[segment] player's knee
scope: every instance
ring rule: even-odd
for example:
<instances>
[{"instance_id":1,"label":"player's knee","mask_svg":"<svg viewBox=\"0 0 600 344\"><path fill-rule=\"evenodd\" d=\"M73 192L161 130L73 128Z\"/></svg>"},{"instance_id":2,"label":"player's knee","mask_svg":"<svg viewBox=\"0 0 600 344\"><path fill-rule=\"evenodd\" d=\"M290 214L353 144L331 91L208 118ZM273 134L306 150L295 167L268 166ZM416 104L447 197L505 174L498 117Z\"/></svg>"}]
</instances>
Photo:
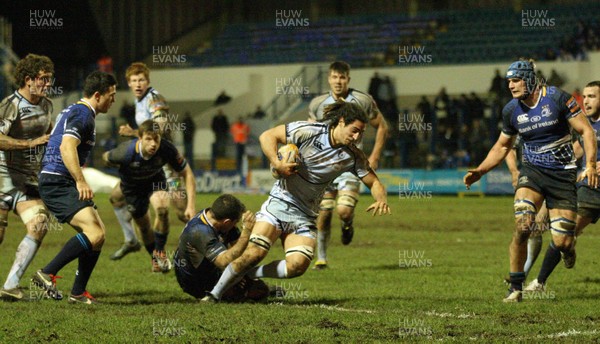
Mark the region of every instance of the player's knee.
<instances>
[{"instance_id":1,"label":"player's knee","mask_svg":"<svg viewBox=\"0 0 600 344\"><path fill-rule=\"evenodd\" d=\"M358 203L358 199L355 195L347 193L346 193L339 195L337 202L339 211L340 206L345 207L351 208L355 208L356 204Z\"/></svg>"},{"instance_id":2,"label":"player's knee","mask_svg":"<svg viewBox=\"0 0 600 344\"><path fill-rule=\"evenodd\" d=\"M525 233L529 234L535 224L536 208L533 202L524 198L519 200L515 200L514 204L514 208L516 225L516 232Z\"/></svg>"},{"instance_id":3,"label":"player's knee","mask_svg":"<svg viewBox=\"0 0 600 344\"><path fill-rule=\"evenodd\" d=\"M105 235L103 231L99 230L100 231L95 231L92 233L85 233L92 246L93 249L98 250L102 247L105 241Z\"/></svg>"},{"instance_id":4,"label":"player's knee","mask_svg":"<svg viewBox=\"0 0 600 344\"><path fill-rule=\"evenodd\" d=\"M314 256L314 248L310 246L306 245L301 245L293 247L286 250L286 264L287 272L286 277L291 278L299 276L303 274L307 269Z\"/></svg>"},{"instance_id":5,"label":"player's knee","mask_svg":"<svg viewBox=\"0 0 600 344\"><path fill-rule=\"evenodd\" d=\"M119 208L125 206L126 204L124 199L120 199L115 197L114 198L112 194L109 198L109 200L112 206L116 208Z\"/></svg>"},{"instance_id":6,"label":"player's knee","mask_svg":"<svg viewBox=\"0 0 600 344\"><path fill-rule=\"evenodd\" d=\"M252 233L249 239L249 244L247 250L251 252L253 257L259 258L258 262L263 259L268 253L271 247L272 243L270 239L266 236L258 234Z\"/></svg>"},{"instance_id":7,"label":"player's knee","mask_svg":"<svg viewBox=\"0 0 600 344\"><path fill-rule=\"evenodd\" d=\"M335 200L333 198L325 197L324 197L321 202L319 208L321 211L321 213L326 212L327 212L331 213L333 210L336 204Z\"/></svg>"},{"instance_id":8,"label":"player's knee","mask_svg":"<svg viewBox=\"0 0 600 344\"><path fill-rule=\"evenodd\" d=\"M37 240L42 240L48 230L49 214L47 210L44 206L40 205L34 205L21 213L20 216L22 220L26 225L28 234Z\"/></svg>"},{"instance_id":9,"label":"player's knee","mask_svg":"<svg viewBox=\"0 0 600 344\"><path fill-rule=\"evenodd\" d=\"M0 245L3 241L6 229L8 225L8 214L0 214Z\"/></svg>"},{"instance_id":10,"label":"player's knee","mask_svg":"<svg viewBox=\"0 0 600 344\"><path fill-rule=\"evenodd\" d=\"M556 217L550 219L550 227L554 243L556 248L562 251L570 249L571 244L575 235L575 229L576 225L575 221L570 220L563 217Z\"/></svg>"}]
</instances>

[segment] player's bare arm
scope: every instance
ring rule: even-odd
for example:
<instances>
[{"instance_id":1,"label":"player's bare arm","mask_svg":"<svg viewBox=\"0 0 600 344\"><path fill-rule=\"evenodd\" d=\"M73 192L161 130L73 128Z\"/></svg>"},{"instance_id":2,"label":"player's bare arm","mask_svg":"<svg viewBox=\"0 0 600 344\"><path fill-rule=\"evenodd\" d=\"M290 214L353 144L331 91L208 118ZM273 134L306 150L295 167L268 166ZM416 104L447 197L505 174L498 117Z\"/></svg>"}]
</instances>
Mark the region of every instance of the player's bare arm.
<instances>
[{"instance_id":1,"label":"player's bare arm","mask_svg":"<svg viewBox=\"0 0 600 344\"><path fill-rule=\"evenodd\" d=\"M182 175L185 181L186 191L187 195L187 205L184 214L186 216L186 220L190 220L196 213L195 207L196 201L196 183L194 174L188 163L185 168L181 172Z\"/></svg>"},{"instance_id":2,"label":"player's bare arm","mask_svg":"<svg viewBox=\"0 0 600 344\"><path fill-rule=\"evenodd\" d=\"M6 135L0 133L0 150L6 151L13 150L18 150L32 148L36 146L41 145L47 143L50 136L49 134L46 134L34 139L26 140L20 139L16 139Z\"/></svg>"},{"instance_id":3,"label":"player's bare arm","mask_svg":"<svg viewBox=\"0 0 600 344\"><path fill-rule=\"evenodd\" d=\"M581 135L583 140L586 159L586 168L583 173L579 176L578 181L586 177L588 178L588 185L594 188L598 188L598 175L596 163L597 151L597 143L594 131L589 122L582 114L569 119L569 123L574 130Z\"/></svg>"},{"instance_id":4,"label":"player's bare arm","mask_svg":"<svg viewBox=\"0 0 600 344\"><path fill-rule=\"evenodd\" d=\"M249 238L255 223L255 216L253 212L247 210L242 216L242 228L240 238L226 251L217 256L213 263L220 269L224 270L227 266L230 263L241 255L245 249L248 243Z\"/></svg>"},{"instance_id":5,"label":"player's bare arm","mask_svg":"<svg viewBox=\"0 0 600 344\"><path fill-rule=\"evenodd\" d=\"M289 163L284 160L280 161L277 156L278 147L278 143L285 144L286 142L286 132L285 125L281 125L267 130L260 135L259 139L262 150L272 165L282 177L287 177L297 172L295 170L297 163Z\"/></svg>"},{"instance_id":6,"label":"player's bare arm","mask_svg":"<svg viewBox=\"0 0 600 344\"><path fill-rule=\"evenodd\" d=\"M512 187L516 187L519 174L519 171L517 165L517 154L515 149L513 147L508 153L505 159L506 164L511 174L512 180Z\"/></svg>"},{"instance_id":7,"label":"player's bare arm","mask_svg":"<svg viewBox=\"0 0 600 344\"><path fill-rule=\"evenodd\" d=\"M389 126L387 122L380 111L377 109L377 116L369 122L372 127L376 129L376 133L374 146L368 159L372 169L376 170L383 150L385 145L385 142L388 136Z\"/></svg>"},{"instance_id":8,"label":"player's bare arm","mask_svg":"<svg viewBox=\"0 0 600 344\"><path fill-rule=\"evenodd\" d=\"M497 166L504 160L511 150L514 143L515 137L501 133L497 141L491 149L482 163L474 170L469 170L463 179L466 188L469 189L471 185L479 180L483 175Z\"/></svg>"},{"instance_id":9,"label":"player's bare arm","mask_svg":"<svg viewBox=\"0 0 600 344\"><path fill-rule=\"evenodd\" d=\"M387 202L387 194L386 189L380 181L376 174L373 172L371 172L362 178L363 183L371 190L371 194L375 201L367 208L366 212L373 211L373 217L377 214L381 215L386 214L391 214L391 211Z\"/></svg>"},{"instance_id":10,"label":"player's bare arm","mask_svg":"<svg viewBox=\"0 0 600 344\"><path fill-rule=\"evenodd\" d=\"M81 168L79 162L79 158L77 152L77 147L80 143L80 140L75 137L64 135L60 147L61 155L65 166L75 181L77 189L79 192L79 200L88 200L93 198L93 192L91 188L86 182Z\"/></svg>"}]
</instances>

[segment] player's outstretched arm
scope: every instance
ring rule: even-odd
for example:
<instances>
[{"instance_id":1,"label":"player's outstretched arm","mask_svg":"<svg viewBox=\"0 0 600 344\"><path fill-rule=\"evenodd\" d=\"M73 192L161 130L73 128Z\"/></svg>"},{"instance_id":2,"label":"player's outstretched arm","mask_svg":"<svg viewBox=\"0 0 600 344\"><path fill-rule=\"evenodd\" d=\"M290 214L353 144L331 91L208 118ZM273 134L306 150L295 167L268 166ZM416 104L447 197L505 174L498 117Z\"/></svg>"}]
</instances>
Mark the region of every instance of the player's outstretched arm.
<instances>
[{"instance_id":1,"label":"player's outstretched arm","mask_svg":"<svg viewBox=\"0 0 600 344\"><path fill-rule=\"evenodd\" d=\"M137 137L137 135L136 131L127 124L125 125L121 125L119 128L119 135L127 137Z\"/></svg>"},{"instance_id":2,"label":"player's outstretched arm","mask_svg":"<svg viewBox=\"0 0 600 344\"><path fill-rule=\"evenodd\" d=\"M387 122L379 110L377 116L369 122L371 126L376 129L376 133L374 145L371 153L368 159L371 167L374 171L378 168L378 164L387 139L389 130L389 126Z\"/></svg>"},{"instance_id":3,"label":"player's outstretched arm","mask_svg":"<svg viewBox=\"0 0 600 344\"><path fill-rule=\"evenodd\" d=\"M186 191L187 195L187 204L186 208L184 212L184 216L186 216L187 220L191 219L196 213L195 205L196 203L196 183L194 174L188 163L182 172L181 172L185 181Z\"/></svg>"},{"instance_id":4,"label":"player's outstretched arm","mask_svg":"<svg viewBox=\"0 0 600 344\"><path fill-rule=\"evenodd\" d=\"M586 168L583 173L579 176L578 181L586 177L588 181L588 185L593 188L598 188L598 175L596 163L597 153L597 143L595 133L588 120L582 115L569 118L569 123L573 128L577 132L581 135L583 139L585 155L587 160L586 163Z\"/></svg>"},{"instance_id":5,"label":"player's outstretched arm","mask_svg":"<svg viewBox=\"0 0 600 344\"><path fill-rule=\"evenodd\" d=\"M77 148L80 143L80 140L71 136L64 135L60 146L60 150L63 162L65 166L75 181L77 189L79 192L79 200L88 200L93 198L93 192L91 188L85 180L80 164L77 152Z\"/></svg>"},{"instance_id":6,"label":"player's outstretched arm","mask_svg":"<svg viewBox=\"0 0 600 344\"><path fill-rule=\"evenodd\" d=\"M371 194L375 201L367 208L366 212L373 211L373 217L377 214L381 215L386 214L391 214L391 211L387 202L387 193L384 185L380 181L375 173L371 171L371 172L362 178L363 183L371 190Z\"/></svg>"},{"instance_id":7,"label":"player's outstretched arm","mask_svg":"<svg viewBox=\"0 0 600 344\"><path fill-rule=\"evenodd\" d=\"M50 135L48 134L43 135L37 138L28 140L24 139L16 139L6 135L0 133L0 150L5 151L14 150L18 150L32 148L36 146L44 144L48 142Z\"/></svg>"},{"instance_id":8,"label":"player's outstretched arm","mask_svg":"<svg viewBox=\"0 0 600 344\"><path fill-rule=\"evenodd\" d=\"M488 153L488 154L482 163L474 170L469 170L467 174L464 176L463 181L467 189L470 189L471 185L479 180L483 175L497 166L504 160L511 150L514 142L514 137L501 133L497 141Z\"/></svg>"},{"instance_id":9,"label":"player's outstretched arm","mask_svg":"<svg viewBox=\"0 0 600 344\"><path fill-rule=\"evenodd\" d=\"M513 188L516 188L519 174L517 159L517 153L515 148L514 148L510 150L505 159L506 164L512 177L512 184Z\"/></svg>"}]
</instances>

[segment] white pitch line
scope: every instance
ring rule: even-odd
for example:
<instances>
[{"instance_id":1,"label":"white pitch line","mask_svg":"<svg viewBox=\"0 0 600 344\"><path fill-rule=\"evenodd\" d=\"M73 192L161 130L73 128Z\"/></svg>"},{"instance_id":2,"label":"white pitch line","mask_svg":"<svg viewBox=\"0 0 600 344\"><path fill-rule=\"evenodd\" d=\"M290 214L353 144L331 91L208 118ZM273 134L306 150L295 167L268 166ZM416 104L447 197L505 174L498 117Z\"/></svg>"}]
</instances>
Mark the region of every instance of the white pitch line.
<instances>
[{"instance_id":1,"label":"white pitch line","mask_svg":"<svg viewBox=\"0 0 600 344\"><path fill-rule=\"evenodd\" d=\"M538 335L537 338L561 338L575 336L581 335L586 336L600 334L600 331L596 330L586 331L579 331L574 329L570 329L570 330L553 334L545 335L546 336Z\"/></svg>"},{"instance_id":2,"label":"white pitch line","mask_svg":"<svg viewBox=\"0 0 600 344\"><path fill-rule=\"evenodd\" d=\"M373 314L377 312L371 310L357 309L353 309L345 308L335 305L334 306L322 304L318 304L298 305L299 304L292 305L286 304L282 302L279 302L275 303L271 303L272 305L285 306L289 306L299 308L317 308L335 311L348 312L362 313Z\"/></svg>"},{"instance_id":3,"label":"white pitch line","mask_svg":"<svg viewBox=\"0 0 600 344\"><path fill-rule=\"evenodd\" d=\"M457 315L450 313L447 312L443 313L438 313L438 312L434 310L432 311L427 311L425 314L429 316L434 316L442 318L458 318L460 319L473 318L475 317L475 313L464 313Z\"/></svg>"}]
</instances>

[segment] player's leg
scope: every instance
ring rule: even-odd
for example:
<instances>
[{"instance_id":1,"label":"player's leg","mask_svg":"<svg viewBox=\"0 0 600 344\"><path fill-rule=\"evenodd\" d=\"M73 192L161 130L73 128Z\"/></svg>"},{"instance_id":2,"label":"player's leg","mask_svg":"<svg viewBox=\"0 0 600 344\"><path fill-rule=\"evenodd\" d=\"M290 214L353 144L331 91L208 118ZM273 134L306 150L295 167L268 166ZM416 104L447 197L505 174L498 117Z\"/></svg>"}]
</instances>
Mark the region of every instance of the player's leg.
<instances>
[{"instance_id":1,"label":"player's leg","mask_svg":"<svg viewBox=\"0 0 600 344\"><path fill-rule=\"evenodd\" d=\"M121 188L121 183L119 182L112 190L109 198L116 216L124 235L124 244L110 256L110 260L119 260L129 253L139 251L141 247L135 233L135 231L131 221L132 217L130 211L128 211L126 201Z\"/></svg>"},{"instance_id":2,"label":"player's leg","mask_svg":"<svg viewBox=\"0 0 600 344\"><path fill-rule=\"evenodd\" d=\"M527 249L527 259L525 263L524 270L526 277L528 274L540 253L543 241L542 238L543 233L549 228L549 219L548 210L544 202L538 212L536 216L535 223L535 227L532 232L528 240Z\"/></svg>"},{"instance_id":3,"label":"player's leg","mask_svg":"<svg viewBox=\"0 0 600 344\"><path fill-rule=\"evenodd\" d=\"M342 231L341 240L344 245L348 245L352 241L354 233L353 221L354 217L354 211L358 200L361 182L359 178L350 173L346 172L338 178L338 188L337 211L342 223L341 226Z\"/></svg>"},{"instance_id":4,"label":"player's leg","mask_svg":"<svg viewBox=\"0 0 600 344\"><path fill-rule=\"evenodd\" d=\"M167 191L159 190L161 191L155 191L150 198L150 202L155 212L154 231L155 245L153 254L160 267L163 272L168 272L172 267L172 266L165 252L165 248L169 232L169 216L168 218L169 195Z\"/></svg>"},{"instance_id":5,"label":"player's leg","mask_svg":"<svg viewBox=\"0 0 600 344\"><path fill-rule=\"evenodd\" d=\"M337 190L328 187L320 204L320 208L319 215L317 219L317 224L318 258L314 265L314 269L323 269L327 267L327 250L331 234L331 225L333 210L335 206L335 198L337 194Z\"/></svg>"},{"instance_id":6,"label":"player's leg","mask_svg":"<svg viewBox=\"0 0 600 344\"><path fill-rule=\"evenodd\" d=\"M541 206L543 201L543 197L540 193L529 187L521 187L516 190L514 203L515 221L515 227L509 248L510 268L510 286L509 295L503 300L506 302L517 302L521 300L522 296L521 294L525 277L524 267L527 254L527 242L531 231L535 224L535 219L537 211Z\"/></svg>"},{"instance_id":7,"label":"player's leg","mask_svg":"<svg viewBox=\"0 0 600 344\"><path fill-rule=\"evenodd\" d=\"M9 210L8 208L0 207L0 245L3 241L4 237L8 223L8 214Z\"/></svg>"},{"instance_id":8,"label":"player's leg","mask_svg":"<svg viewBox=\"0 0 600 344\"><path fill-rule=\"evenodd\" d=\"M263 221L257 221L250 236L248 245L240 257L236 259L225 268L219 280L214 287L203 301L219 300L226 291L241 280L247 272L267 256L272 244L279 236L281 232L272 223Z\"/></svg>"},{"instance_id":9,"label":"player's leg","mask_svg":"<svg viewBox=\"0 0 600 344\"><path fill-rule=\"evenodd\" d=\"M15 259L7 278L0 293L11 297L15 299L22 299L23 295L19 288L19 284L21 278L33 259L48 229L49 215L41 200L30 200L17 203L16 209L22 220L26 225L27 233L17 248Z\"/></svg>"},{"instance_id":10,"label":"player's leg","mask_svg":"<svg viewBox=\"0 0 600 344\"><path fill-rule=\"evenodd\" d=\"M181 221L185 224L188 220L185 216L185 210L187 206L187 195L185 189L185 185L182 178L179 175L179 173L173 172L172 176L167 179L168 191L171 204L175 209L177 217Z\"/></svg>"}]
</instances>

